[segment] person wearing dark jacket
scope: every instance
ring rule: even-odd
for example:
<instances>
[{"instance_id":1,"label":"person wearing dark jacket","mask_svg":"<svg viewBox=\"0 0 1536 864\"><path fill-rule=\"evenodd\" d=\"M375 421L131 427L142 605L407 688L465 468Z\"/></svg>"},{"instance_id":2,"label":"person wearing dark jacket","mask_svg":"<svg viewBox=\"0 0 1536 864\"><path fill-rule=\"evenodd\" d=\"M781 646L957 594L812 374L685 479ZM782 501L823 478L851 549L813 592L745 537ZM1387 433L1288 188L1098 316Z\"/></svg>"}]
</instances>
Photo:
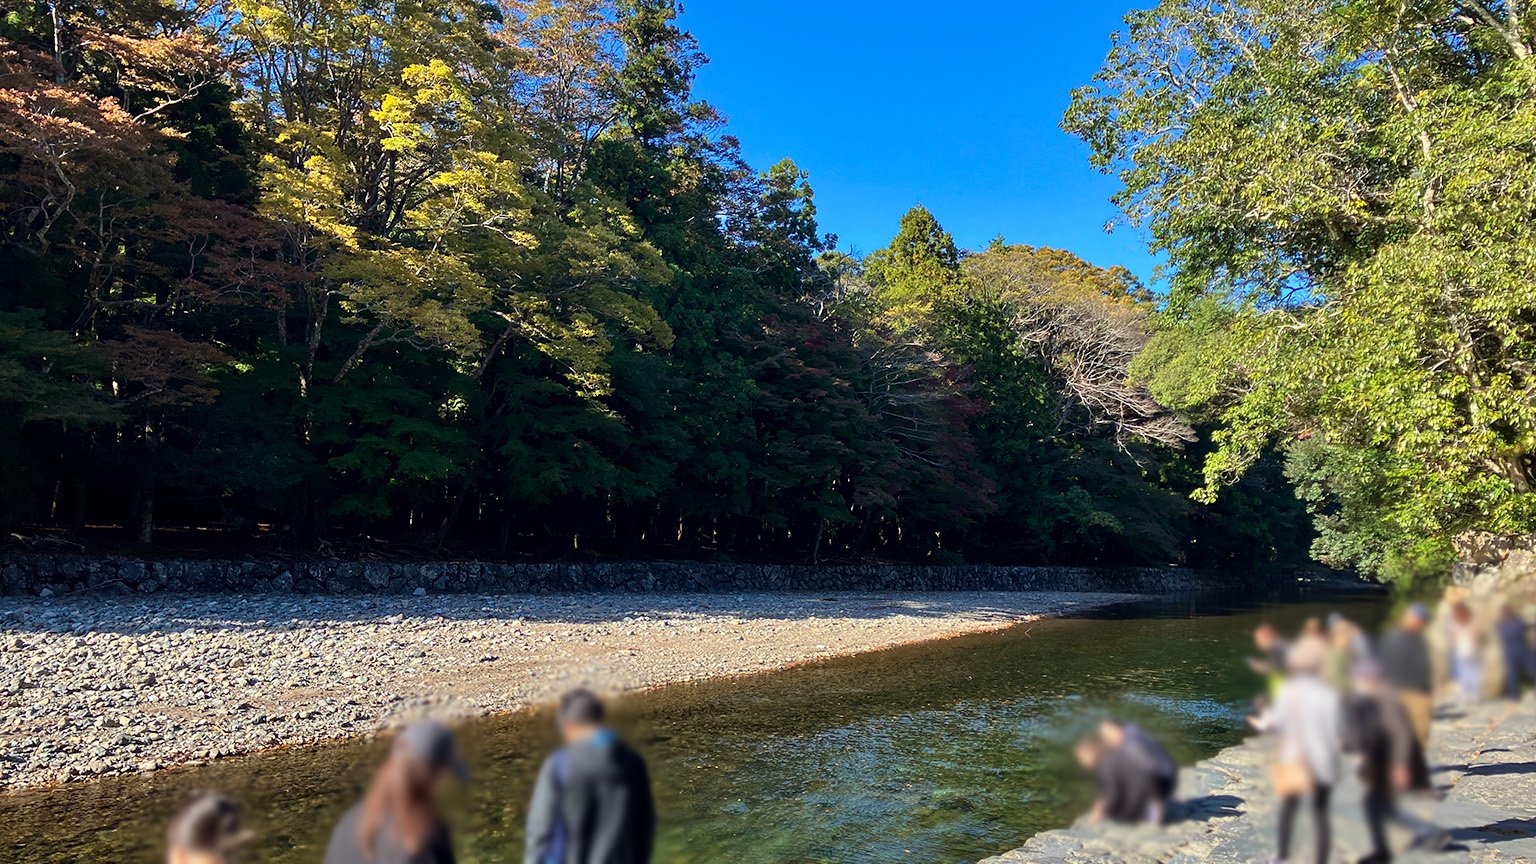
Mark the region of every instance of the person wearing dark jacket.
<instances>
[{"instance_id":1,"label":"person wearing dark jacket","mask_svg":"<svg viewBox=\"0 0 1536 864\"><path fill-rule=\"evenodd\" d=\"M563 743L542 765L529 806L524 864L648 864L652 855L657 821L648 773L644 760L605 725L602 701L586 690L577 690L563 696L556 717Z\"/></svg>"},{"instance_id":2,"label":"person wearing dark jacket","mask_svg":"<svg viewBox=\"0 0 1536 864\"><path fill-rule=\"evenodd\" d=\"M1532 651L1527 622L1513 605L1507 603L1503 606L1496 628L1501 649L1505 672L1505 682L1504 691L1507 698L1519 701L1523 684L1527 679L1536 680L1536 655Z\"/></svg>"},{"instance_id":3,"label":"person wearing dark jacket","mask_svg":"<svg viewBox=\"0 0 1536 864\"><path fill-rule=\"evenodd\" d=\"M1399 626L1383 636L1378 647L1378 657L1382 673L1395 692L1410 719L1415 736L1421 749L1427 749L1430 724L1433 710L1431 653L1424 631L1429 619L1428 609L1419 604L1414 604L1402 616Z\"/></svg>"},{"instance_id":4,"label":"person wearing dark jacket","mask_svg":"<svg viewBox=\"0 0 1536 864\"><path fill-rule=\"evenodd\" d=\"M1167 814L1168 807L1177 784L1178 765L1160 742L1135 724L1124 723L1114 718L1105 718L1099 725L1099 738L1106 751L1120 751L1127 759L1127 764L1139 777L1135 784L1139 787L1150 783L1152 798L1138 817L1153 823L1161 823ZM1114 765L1117 760L1111 759L1109 764Z\"/></svg>"},{"instance_id":5,"label":"person wearing dark jacket","mask_svg":"<svg viewBox=\"0 0 1536 864\"><path fill-rule=\"evenodd\" d=\"M373 778L362 802L348 810L332 833L324 858L324 864L454 864L455 860L448 829L439 812L438 799L448 775L466 776L451 732L440 724L429 721L412 725L396 737L388 757Z\"/></svg>"},{"instance_id":6,"label":"person wearing dark jacket","mask_svg":"<svg viewBox=\"0 0 1536 864\"><path fill-rule=\"evenodd\" d=\"M1353 693L1348 706L1348 744L1359 760L1359 774L1365 790L1363 805L1374 848L1370 855L1360 860L1362 864L1384 864L1392 859L1386 835L1386 821L1397 821L1414 832L1414 846L1443 845L1445 832L1398 809L1397 800L1400 792L1430 788L1428 764L1414 733L1409 715L1392 689L1383 682L1381 671L1373 662L1357 663L1352 674Z\"/></svg>"}]
</instances>

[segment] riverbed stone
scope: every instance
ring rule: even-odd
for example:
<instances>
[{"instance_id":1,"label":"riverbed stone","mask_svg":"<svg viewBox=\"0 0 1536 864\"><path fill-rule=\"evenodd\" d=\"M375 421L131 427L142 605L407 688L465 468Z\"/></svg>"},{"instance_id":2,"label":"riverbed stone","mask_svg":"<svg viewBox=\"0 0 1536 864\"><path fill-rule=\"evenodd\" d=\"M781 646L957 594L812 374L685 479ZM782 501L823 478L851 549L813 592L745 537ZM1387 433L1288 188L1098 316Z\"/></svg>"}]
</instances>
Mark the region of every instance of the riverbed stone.
<instances>
[{"instance_id":1,"label":"riverbed stone","mask_svg":"<svg viewBox=\"0 0 1536 864\"><path fill-rule=\"evenodd\" d=\"M120 600L106 596L0 597L0 742L0 789L134 771L149 760L165 766L394 727L428 711L449 719L513 710L549 700L578 683L613 692L775 668L815 658L1006 626L1044 614L1063 613L1136 598L1126 594L965 592L920 593L814 592L684 594L680 593L386 595L133 594Z\"/></svg>"}]
</instances>

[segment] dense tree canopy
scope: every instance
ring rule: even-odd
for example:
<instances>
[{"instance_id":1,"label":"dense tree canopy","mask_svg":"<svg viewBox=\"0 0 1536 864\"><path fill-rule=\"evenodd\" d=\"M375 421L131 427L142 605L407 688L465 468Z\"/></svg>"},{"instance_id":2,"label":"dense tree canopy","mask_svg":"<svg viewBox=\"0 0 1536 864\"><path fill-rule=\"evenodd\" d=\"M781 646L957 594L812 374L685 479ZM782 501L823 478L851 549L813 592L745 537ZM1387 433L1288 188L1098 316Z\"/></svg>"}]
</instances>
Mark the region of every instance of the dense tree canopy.
<instances>
[{"instance_id":1,"label":"dense tree canopy","mask_svg":"<svg viewBox=\"0 0 1536 864\"><path fill-rule=\"evenodd\" d=\"M0 21L0 440L5 452L0 525L22 537L321 553L570 556L731 556L808 561L874 556L893 560L1251 565L1295 563L1305 530L1276 466L1266 463L1215 506L1191 503L1202 443L1191 426L1159 405L1130 363L1153 336L1154 298L1124 270L1097 268L1064 251L1005 245L962 251L928 210L912 209L887 247L856 261L820 230L808 175L787 160L758 173L743 163L721 117L691 94L701 54L668 0L320 0L65 0L20 4Z\"/></svg>"},{"instance_id":2,"label":"dense tree canopy","mask_svg":"<svg viewBox=\"0 0 1536 864\"><path fill-rule=\"evenodd\" d=\"M1291 475L1323 529L1315 551L1327 561L1389 571L1444 554L1462 531L1529 532L1536 524L1536 176L1536 15L1522 3L1476 0L1341 0L1323 5L1250 0L1235 4L1166 0L1150 10L1132 14L1093 84L1078 91L1064 125L1090 143L1095 163L1121 178L1118 200L1130 222L1146 226L1170 262L1172 293L1138 370L1161 402L1216 423L1216 451L1205 461L1205 498L1253 465L1277 441L1289 450Z\"/></svg>"}]
</instances>

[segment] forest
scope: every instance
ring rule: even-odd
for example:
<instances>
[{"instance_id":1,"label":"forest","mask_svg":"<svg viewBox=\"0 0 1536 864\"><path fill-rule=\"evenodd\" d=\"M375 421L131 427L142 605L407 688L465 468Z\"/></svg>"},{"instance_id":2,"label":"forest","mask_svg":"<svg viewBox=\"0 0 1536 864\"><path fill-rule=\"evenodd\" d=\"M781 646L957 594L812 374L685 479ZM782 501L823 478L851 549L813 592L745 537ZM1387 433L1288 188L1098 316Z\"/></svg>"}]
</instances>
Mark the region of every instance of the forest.
<instances>
[{"instance_id":1,"label":"forest","mask_svg":"<svg viewBox=\"0 0 1536 864\"><path fill-rule=\"evenodd\" d=\"M1465 531L1530 531L1536 519L1532 386L1536 192L1531 29L1514 6L1344 0L1322 12L1265 0L1239 7L1175 0L1130 15L1095 81L1075 93L1063 124L1123 186L1116 203L1168 259L1166 291L1061 250L1004 241L963 250L922 206L893 216L888 246L855 258L819 227L810 177L788 159L761 170L745 163L723 117L691 89L704 57L670 0L63 0L19 3L0 20L0 506L0 525L17 544L295 554L1185 565L1241 568L1323 562L1392 576L1441 566Z\"/></svg>"}]
</instances>

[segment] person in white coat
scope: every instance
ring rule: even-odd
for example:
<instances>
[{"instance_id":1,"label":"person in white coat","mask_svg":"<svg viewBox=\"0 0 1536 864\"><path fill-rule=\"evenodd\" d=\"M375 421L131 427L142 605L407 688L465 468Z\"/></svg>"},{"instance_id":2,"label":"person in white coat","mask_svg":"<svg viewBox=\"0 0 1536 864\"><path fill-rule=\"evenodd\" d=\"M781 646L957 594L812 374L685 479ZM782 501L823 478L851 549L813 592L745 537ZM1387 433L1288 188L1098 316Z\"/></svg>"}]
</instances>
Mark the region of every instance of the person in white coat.
<instances>
[{"instance_id":1,"label":"person in white coat","mask_svg":"<svg viewBox=\"0 0 1536 864\"><path fill-rule=\"evenodd\" d=\"M1331 850L1330 795L1340 776L1340 757L1343 739L1343 708L1341 696L1322 677L1328 654L1328 645L1318 637L1301 638L1287 654L1287 678L1281 686L1272 713L1278 743L1275 773L1276 792L1281 797L1277 862L1288 861L1295 820L1303 798L1309 794L1315 829L1315 859L1318 864L1327 862Z\"/></svg>"}]
</instances>

